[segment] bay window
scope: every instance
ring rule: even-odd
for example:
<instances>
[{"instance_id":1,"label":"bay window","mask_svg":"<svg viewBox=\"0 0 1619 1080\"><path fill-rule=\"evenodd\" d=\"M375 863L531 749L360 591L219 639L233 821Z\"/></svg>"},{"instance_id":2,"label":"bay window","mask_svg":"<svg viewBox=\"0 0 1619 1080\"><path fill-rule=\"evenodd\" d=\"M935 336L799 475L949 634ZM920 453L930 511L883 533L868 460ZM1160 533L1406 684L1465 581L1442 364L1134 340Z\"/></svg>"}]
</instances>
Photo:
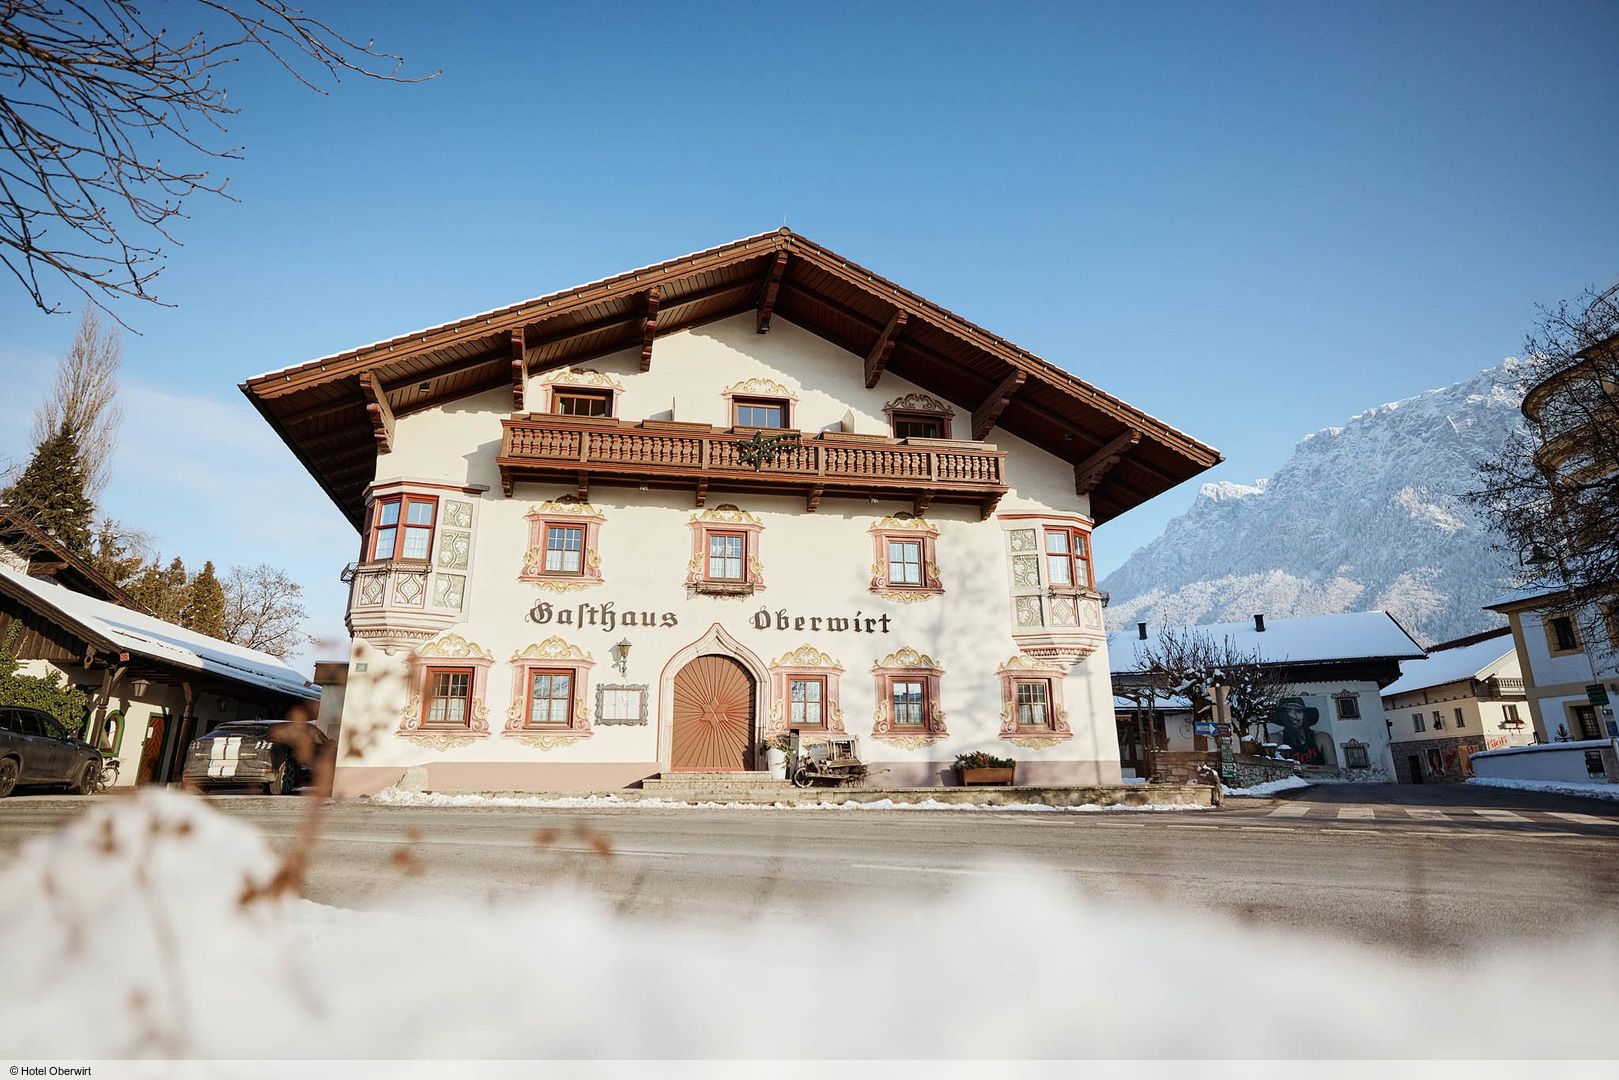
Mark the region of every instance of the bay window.
<instances>
[{"instance_id":1,"label":"bay window","mask_svg":"<svg viewBox=\"0 0 1619 1080\"><path fill-rule=\"evenodd\" d=\"M395 495L377 499L373 505L372 522L368 562L413 562L426 563L430 557L437 514L437 499L429 496Z\"/></svg>"},{"instance_id":2,"label":"bay window","mask_svg":"<svg viewBox=\"0 0 1619 1080\"><path fill-rule=\"evenodd\" d=\"M1062 589L1093 588L1086 534L1076 529L1061 527L1046 527L1045 532L1045 544L1047 580L1052 587Z\"/></svg>"}]
</instances>

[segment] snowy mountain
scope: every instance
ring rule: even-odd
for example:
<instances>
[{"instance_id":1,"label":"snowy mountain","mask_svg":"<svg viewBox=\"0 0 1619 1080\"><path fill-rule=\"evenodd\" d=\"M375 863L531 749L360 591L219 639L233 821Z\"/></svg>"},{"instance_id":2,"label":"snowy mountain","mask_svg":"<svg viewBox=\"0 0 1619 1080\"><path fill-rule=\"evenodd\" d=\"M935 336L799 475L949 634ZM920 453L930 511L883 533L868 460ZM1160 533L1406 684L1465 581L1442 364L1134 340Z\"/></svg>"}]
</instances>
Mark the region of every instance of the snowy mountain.
<instances>
[{"instance_id":1,"label":"snowy mountain","mask_svg":"<svg viewBox=\"0 0 1619 1080\"><path fill-rule=\"evenodd\" d=\"M1526 365L1511 358L1460 383L1375 408L1301 439L1291 459L1273 476L1250 485L1221 482L1204 484L1190 509L1101 583L1112 598L1107 614L1113 627L1236 621L1260 612L1279 617L1380 609L1391 611L1418 638L1429 644L1499 625L1500 619L1479 606L1500 593L1511 577L1508 560L1492 548L1482 521L1459 496L1473 485L1472 463L1495 452L1518 422Z\"/></svg>"}]
</instances>

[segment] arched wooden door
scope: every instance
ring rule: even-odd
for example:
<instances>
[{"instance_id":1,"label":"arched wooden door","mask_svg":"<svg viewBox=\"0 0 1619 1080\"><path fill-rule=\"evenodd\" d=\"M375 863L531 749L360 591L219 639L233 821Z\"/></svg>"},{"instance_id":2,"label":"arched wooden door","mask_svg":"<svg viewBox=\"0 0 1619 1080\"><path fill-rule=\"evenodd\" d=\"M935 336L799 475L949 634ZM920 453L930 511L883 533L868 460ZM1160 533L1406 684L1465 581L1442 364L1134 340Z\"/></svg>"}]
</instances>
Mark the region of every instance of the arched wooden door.
<instances>
[{"instance_id":1,"label":"arched wooden door","mask_svg":"<svg viewBox=\"0 0 1619 1080\"><path fill-rule=\"evenodd\" d=\"M673 690L671 769L675 771L744 771L753 768L752 732L754 724L755 689L753 677L736 661L723 656L707 655L694 658L675 675Z\"/></svg>"}]
</instances>

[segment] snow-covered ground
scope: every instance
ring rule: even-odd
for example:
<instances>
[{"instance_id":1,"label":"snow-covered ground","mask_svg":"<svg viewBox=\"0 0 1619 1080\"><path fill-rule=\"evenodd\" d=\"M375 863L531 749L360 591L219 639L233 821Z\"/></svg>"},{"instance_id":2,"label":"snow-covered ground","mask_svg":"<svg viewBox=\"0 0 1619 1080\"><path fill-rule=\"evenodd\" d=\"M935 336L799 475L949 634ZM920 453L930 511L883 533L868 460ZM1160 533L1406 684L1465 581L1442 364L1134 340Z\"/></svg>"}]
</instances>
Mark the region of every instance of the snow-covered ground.
<instances>
[{"instance_id":1,"label":"snow-covered ground","mask_svg":"<svg viewBox=\"0 0 1619 1080\"><path fill-rule=\"evenodd\" d=\"M1474 777L1467 780L1468 784L1484 787L1569 795L1619 801L1619 785L1604 783L1580 783L1560 781L1523 780L1515 779Z\"/></svg>"},{"instance_id":2,"label":"snow-covered ground","mask_svg":"<svg viewBox=\"0 0 1619 1080\"><path fill-rule=\"evenodd\" d=\"M1300 777L1287 777L1271 781L1264 782L1244 788L1233 788L1222 786L1223 795L1241 797L1268 797L1281 792L1310 787L1310 782Z\"/></svg>"},{"instance_id":3,"label":"snow-covered ground","mask_svg":"<svg viewBox=\"0 0 1619 1080\"><path fill-rule=\"evenodd\" d=\"M918 904L899 890L874 909L832 905L817 919L766 913L747 923L649 921L620 914L606 897L559 884L522 902L458 901L397 915L321 907L275 887L283 864L253 828L180 793L146 787L131 797L97 803L56 834L30 841L0 873L0 1010L11 1060L80 1061L128 1056L262 1058L800 1057L1337 1056L1597 1057L1613 1052L1610 1018L1619 1014L1619 938L1594 932L1524 951L1490 951L1442 964L1280 932L1272 927L1134 903L1104 905L1033 869L962 878L959 890ZM1143 1002L1163 1001L1167 986L1200 1001L1274 1001L1281 979L1306 999L1330 986L1330 1010L1318 1002L1304 1013L1323 1022L1237 1020L1213 1007L1175 1022ZM1434 1002L1513 1001L1513 1023L1481 1024L1466 1014L1435 1015Z\"/></svg>"},{"instance_id":4,"label":"snow-covered ground","mask_svg":"<svg viewBox=\"0 0 1619 1080\"><path fill-rule=\"evenodd\" d=\"M567 808L648 808L756 810L898 810L1080 813L1144 811L1189 811L1203 808L1184 804L1152 804L1127 806L1016 804L1004 805L949 803L929 798L913 803L883 799L864 802L853 800L834 801L753 803L741 802L685 802L656 798L626 799L611 795L569 796L501 796L418 792L392 787L368 797L370 802L401 806Z\"/></svg>"}]
</instances>

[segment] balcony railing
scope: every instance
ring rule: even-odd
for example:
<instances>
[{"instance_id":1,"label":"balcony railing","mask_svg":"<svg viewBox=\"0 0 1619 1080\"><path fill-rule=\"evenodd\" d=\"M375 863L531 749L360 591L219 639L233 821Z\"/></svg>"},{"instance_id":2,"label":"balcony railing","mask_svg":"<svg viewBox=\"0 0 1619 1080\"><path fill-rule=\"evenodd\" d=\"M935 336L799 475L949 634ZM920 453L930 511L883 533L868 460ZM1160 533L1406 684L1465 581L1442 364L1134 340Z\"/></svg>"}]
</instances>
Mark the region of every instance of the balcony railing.
<instances>
[{"instance_id":1,"label":"balcony railing","mask_svg":"<svg viewBox=\"0 0 1619 1080\"><path fill-rule=\"evenodd\" d=\"M1525 683L1522 678L1500 677L1493 677L1483 680L1475 680L1478 696L1493 699L1508 697L1521 698L1525 696Z\"/></svg>"},{"instance_id":2,"label":"balcony railing","mask_svg":"<svg viewBox=\"0 0 1619 1080\"><path fill-rule=\"evenodd\" d=\"M710 491L802 495L813 512L824 497L904 500L919 514L934 502L971 503L986 517L1007 491L1004 452L982 443L933 439L904 439L826 432L801 434L799 443L782 446L773 458L756 469L743 461L742 448L751 442L755 433L695 424L660 421L627 422L609 419L535 415L504 420L499 466L504 490L510 496L514 482L531 481L577 483L582 497L591 483L690 489L701 507Z\"/></svg>"}]
</instances>

